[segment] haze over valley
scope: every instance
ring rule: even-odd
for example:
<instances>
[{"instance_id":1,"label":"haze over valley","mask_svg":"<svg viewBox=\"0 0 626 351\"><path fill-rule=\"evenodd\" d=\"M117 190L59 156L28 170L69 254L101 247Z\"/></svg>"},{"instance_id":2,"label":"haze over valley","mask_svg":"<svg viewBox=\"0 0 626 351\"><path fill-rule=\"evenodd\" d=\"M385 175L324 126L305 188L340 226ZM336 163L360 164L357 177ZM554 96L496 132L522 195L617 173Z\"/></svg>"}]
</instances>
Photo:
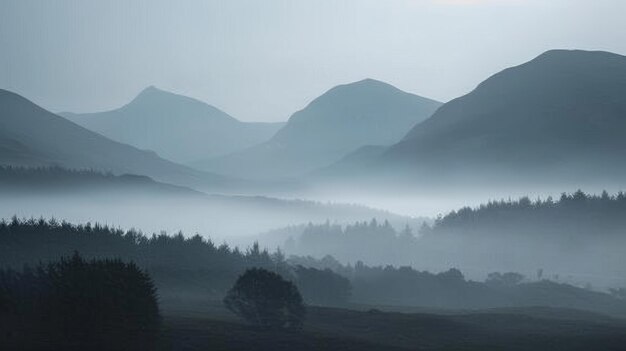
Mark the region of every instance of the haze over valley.
<instances>
[{"instance_id":1,"label":"haze over valley","mask_svg":"<svg viewBox=\"0 0 626 351\"><path fill-rule=\"evenodd\" d=\"M77 4L61 1L58 8L29 2L0 4L0 41L10 49L0 59L0 331L0 344L8 350L205 350L502 350L623 350L626 340L626 66L625 26L614 14L626 9L619 1L601 0L595 8L584 1L542 3L538 1L437 1L335 4L267 2L192 3ZM538 28L520 29L519 16ZM18 19L33 14L30 28Z\"/></svg>"}]
</instances>

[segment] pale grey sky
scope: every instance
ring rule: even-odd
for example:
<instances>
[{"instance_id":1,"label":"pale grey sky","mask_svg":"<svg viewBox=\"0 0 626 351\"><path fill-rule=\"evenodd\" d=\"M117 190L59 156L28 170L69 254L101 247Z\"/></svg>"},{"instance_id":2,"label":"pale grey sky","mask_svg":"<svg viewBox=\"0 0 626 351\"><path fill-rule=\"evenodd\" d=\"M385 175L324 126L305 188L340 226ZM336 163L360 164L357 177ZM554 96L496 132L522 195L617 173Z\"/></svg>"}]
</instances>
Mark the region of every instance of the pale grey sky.
<instances>
[{"instance_id":1,"label":"pale grey sky","mask_svg":"<svg viewBox=\"0 0 626 351\"><path fill-rule=\"evenodd\" d=\"M488 76L506 67L524 62L551 48L599 49L626 54L626 0L279 0L167 1L90 0L61 1L1 0L0 5L0 88L13 90L54 111L90 112L114 108L127 102L146 86L151 85L201 99L243 120L275 121L288 119L289 115L332 86L369 77L386 81L410 92L445 101L467 92Z\"/></svg>"}]
</instances>

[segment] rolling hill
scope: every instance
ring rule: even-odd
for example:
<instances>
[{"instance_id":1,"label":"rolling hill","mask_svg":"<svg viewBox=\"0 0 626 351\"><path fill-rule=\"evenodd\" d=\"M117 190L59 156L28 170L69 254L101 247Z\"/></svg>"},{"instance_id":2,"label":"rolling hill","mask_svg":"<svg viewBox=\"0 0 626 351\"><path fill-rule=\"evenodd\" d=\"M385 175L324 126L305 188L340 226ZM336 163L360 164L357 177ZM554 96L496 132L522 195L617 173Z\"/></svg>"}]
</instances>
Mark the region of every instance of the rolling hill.
<instances>
[{"instance_id":1,"label":"rolling hill","mask_svg":"<svg viewBox=\"0 0 626 351\"><path fill-rule=\"evenodd\" d=\"M222 111L198 100L164 91L151 86L142 91L137 97L123 107L110 111L84 114L62 113L62 116L88 129L101 134L113 140L134 146L141 149L152 150L167 159L180 163L185 163L238 151L270 139L284 123L253 123L241 122Z\"/></svg>"}]
</instances>

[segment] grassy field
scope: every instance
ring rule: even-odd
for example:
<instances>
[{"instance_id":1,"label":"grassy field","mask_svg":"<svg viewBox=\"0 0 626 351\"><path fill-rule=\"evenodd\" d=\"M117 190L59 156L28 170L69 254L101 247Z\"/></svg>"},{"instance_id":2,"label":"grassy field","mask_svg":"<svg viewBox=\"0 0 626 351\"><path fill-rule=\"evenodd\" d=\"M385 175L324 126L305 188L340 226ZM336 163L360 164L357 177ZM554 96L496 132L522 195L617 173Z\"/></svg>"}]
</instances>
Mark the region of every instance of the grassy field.
<instances>
[{"instance_id":1,"label":"grassy field","mask_svg":"<svg viewBox=\"0 0 626 351\"><path fill-rule=\"evenodd\" d=\"M206 302L190 306L175 306L165 304L164 311L165 331L163 345L167 350L626 350L626 321L580 311L540 308L522 308L467 312L419 313L382 312L377 309L367 311L361 310L309 307L305 330L299 333L287 332L269 332L255 329L240 322L218 303Z\"/></svg>"}]
</instances>

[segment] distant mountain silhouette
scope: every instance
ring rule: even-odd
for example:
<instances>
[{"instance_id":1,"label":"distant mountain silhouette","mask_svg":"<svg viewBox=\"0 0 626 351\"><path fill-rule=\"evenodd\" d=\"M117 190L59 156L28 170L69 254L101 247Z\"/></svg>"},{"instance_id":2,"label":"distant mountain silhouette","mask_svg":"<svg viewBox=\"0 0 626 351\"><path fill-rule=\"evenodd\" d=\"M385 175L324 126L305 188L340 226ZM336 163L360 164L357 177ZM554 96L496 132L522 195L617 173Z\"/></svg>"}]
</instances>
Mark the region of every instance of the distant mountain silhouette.
<instances>
[{"instance_id":1,"label":"distant mountain silhouette","mask_svg":"<svg viewBox=\"0 0 626 351\"><path fill-rule=\"evenodd\" d=\"M545 53L527 63L500 72L489 78L468 94L444 104L432 117L414 127L402 141L381 152L377 152L368 160L359 159L359 166L351 165L353 172L365 173L383 169L388 173L404 173L419 181L447 178L492 177L506 181L510 177L517 177L522 180L529 178L559 181L564 177L571 180L624 179L626 160L626 57L606 52L553 50ZM342 169L339 164L332 168Z\"/></svg>"},{"instance_id":2,"label":"distant mountain silhouette","mask_svg":"<svg viewBox=\"0 0 626 351\"><path fill-rule=\"evenodd\" d=\"M441 103L404 92L388 84L370 79L365 80L335 87L313 101L302 110L293 114L286 125L269 141L243 151L197 164L198 167L224 174L249 177L271 178L297 176L332 163L360 147L367 145L389 145L398 141L411 127L427 118L439 107Z\"/></svg>"},{"instance_id":3,"label":"distant mountain silhouette","mask_svg":"<svg viewBox=\"0 0 626 351\"><path fill-rule=\"evenodd\" d=\"M197 171L160 158L153 152L143 151L127 145L110 140L105 137L77 125L38 106L23 97L5 90L0 90L0 165L11 166L58 166L75 169L90 169L118 174L130 173L150 176L156 180L186 186L226 184L231 181L224 177Z\"/></svg>"},{"instance_id":4,"label":"distant mountain silhouette","mask_svg":"<svg viewBox=\"0 0 626 351\"><path fill-rule=\"evenodd\" d=\"M241 122L216 108L198 100L164 91L151 86L142 91L135 99L121 108L105 112L80 114L62 113L61 115L86 128L99 133L111 139L140 148L157 152L160 156L179 163L185 163L238 151L267 140L273 136L284 123L253 123Z\"/></svg>"},{"instance_id":5,"label":"distant mountain silhouette","mask_svg":"<svg viewBox=\"0 0 626 351\"><path fill-rule=\"evenodd\" d=\"M40 196L44 197L58 195L63 195L66 201L70 195L85 194L92 196L99 193L118 193L126 196L149 195L176 196L194 198L199 198L205 194L187 188L154 181L151 177L129 174L115 175L108 173L103 173L90 170L70 170L57 167L12 167L0 166L0 194L7 196Z\"/></svg>"}]
</instances>

